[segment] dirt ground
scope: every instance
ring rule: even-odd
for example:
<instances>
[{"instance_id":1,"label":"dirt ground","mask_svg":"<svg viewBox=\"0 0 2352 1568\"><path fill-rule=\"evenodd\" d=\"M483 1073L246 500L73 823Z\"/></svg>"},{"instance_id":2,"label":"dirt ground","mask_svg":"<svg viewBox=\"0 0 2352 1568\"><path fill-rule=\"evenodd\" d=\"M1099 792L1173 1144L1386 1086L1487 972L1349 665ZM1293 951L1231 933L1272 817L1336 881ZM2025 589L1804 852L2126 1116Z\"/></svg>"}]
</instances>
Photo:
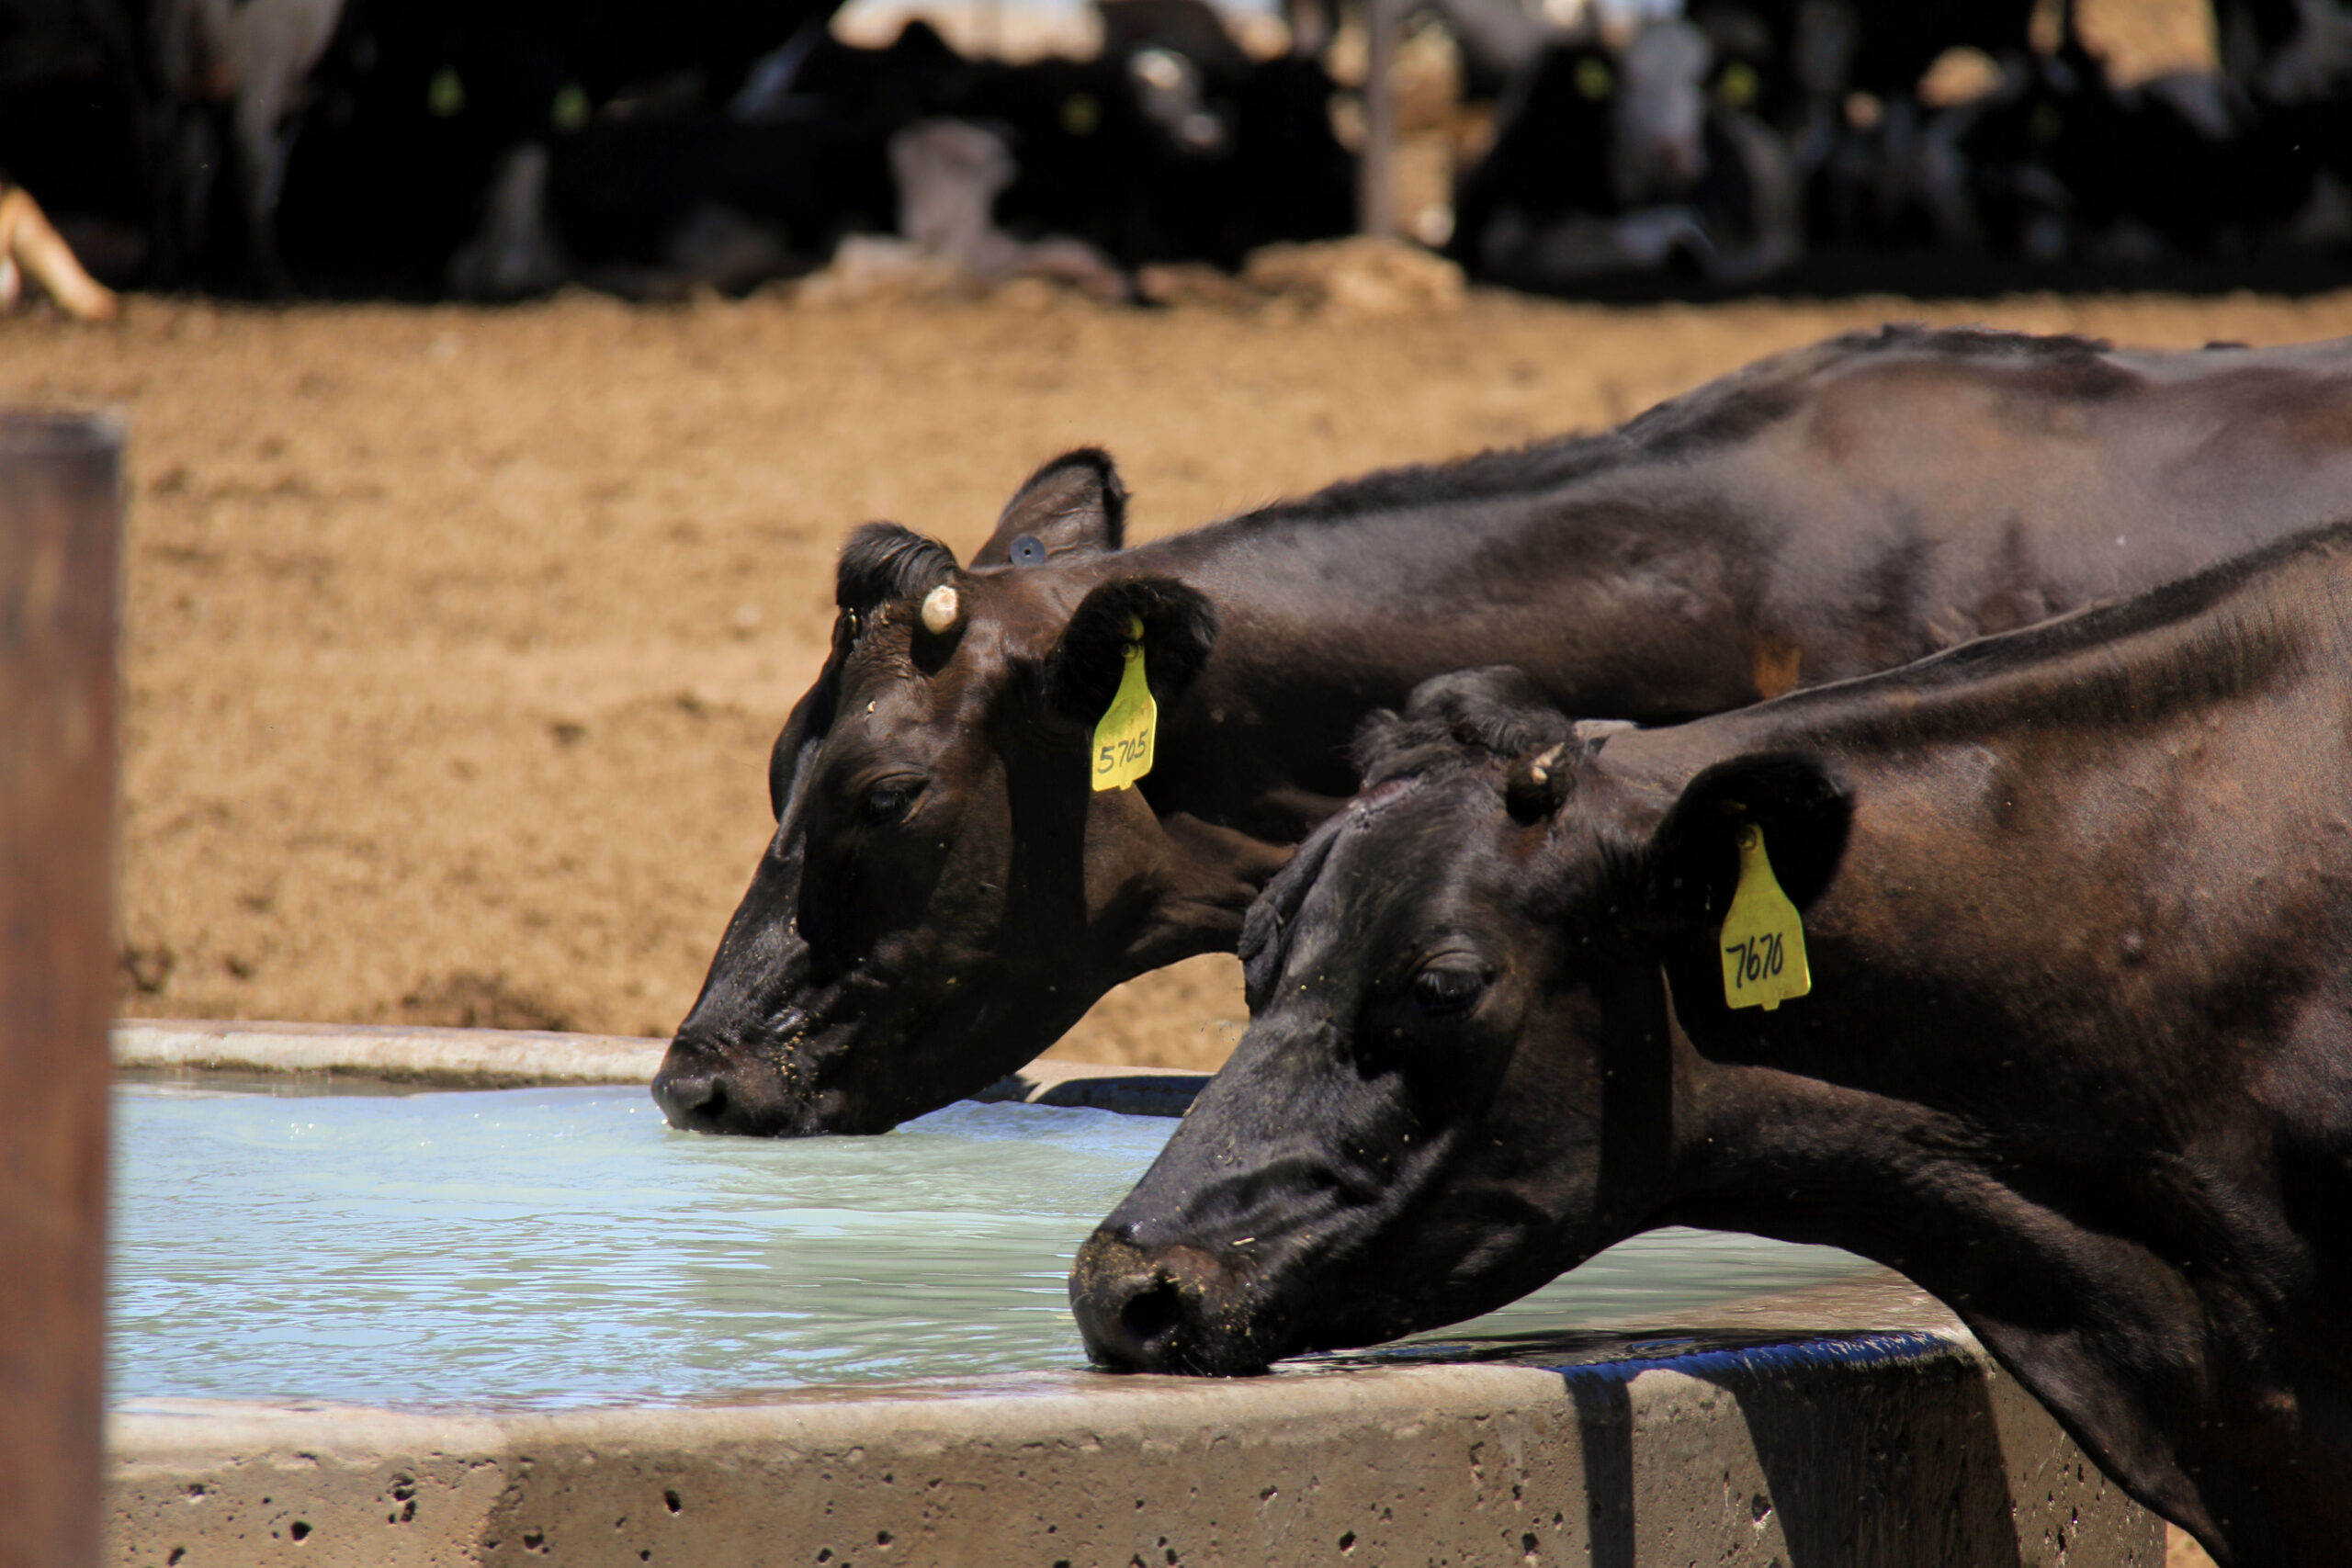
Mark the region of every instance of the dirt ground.
<instances>
[{"instance_id":1,"label":"dirt ground","mask_svg":"<svg viewBox=\"0 0 2352 1568\"><path fill-rule=\"evenodd\" d=\"M681 1019L770 829L763 785L766 749L821 660L837 542L862 519L894 517L968 550L1035 463L1080 442L1108 446L1133 485L1135 534L1146 538L1363 469L1606 424L1748 360L1844 328L1904 318L2086 332L2143 346L2352 333L2352 292L2312 299L2030 298L1950 305L1892 299L1607 310L1475 293L1460 312L1386 319L1206 307L1141 312L1032 292L986 303L819 308L775 298L642 310L581 296L509 310L312 306L277 310L140 299L107 330L28 318L0 322L0 402L120 409L131 426L125 604L120 1010L126 1014L531 1026L659 1035ZM1054 1054L1081 1060L1210 1066L1224 1058L1243 1018L1233 962L1210 957L1144 980L1107 998Z\"/></svg>"}]
</instances>

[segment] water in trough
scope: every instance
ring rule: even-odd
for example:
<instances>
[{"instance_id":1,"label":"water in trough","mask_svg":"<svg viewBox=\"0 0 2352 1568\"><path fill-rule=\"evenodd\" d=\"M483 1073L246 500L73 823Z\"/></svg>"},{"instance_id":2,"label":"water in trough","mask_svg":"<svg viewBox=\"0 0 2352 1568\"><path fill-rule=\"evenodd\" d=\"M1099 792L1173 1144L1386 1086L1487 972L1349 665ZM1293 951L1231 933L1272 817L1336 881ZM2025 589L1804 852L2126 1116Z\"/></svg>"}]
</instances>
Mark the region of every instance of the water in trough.
<instances>
[{"instance_id":1,"label":"water in trough","mask_svg":"<svg viewBox=\"0 0 2352 1568\"><path fill-rule=\"evenodd\" d=\"M672 1132L641 1088L554 1089L479 1092L323 1092L314 1084L129 1081L116 1089L110 1375L112 1398L214 1397L538 1406L696 1399L786 1385L1083 1365L1063 1285L1074 1248L1143 1171L1176 1124L1171 1119L1012 1105L959 1104L880 1137L774 1142ZM1693 1231L1664 1231L1630 1242L1519 1303L1444 1337L1575 1326L1646 1311L1680 1310L1851 1274L1868 1267L1846 1253Z\"/></svg>"}]
</instances>

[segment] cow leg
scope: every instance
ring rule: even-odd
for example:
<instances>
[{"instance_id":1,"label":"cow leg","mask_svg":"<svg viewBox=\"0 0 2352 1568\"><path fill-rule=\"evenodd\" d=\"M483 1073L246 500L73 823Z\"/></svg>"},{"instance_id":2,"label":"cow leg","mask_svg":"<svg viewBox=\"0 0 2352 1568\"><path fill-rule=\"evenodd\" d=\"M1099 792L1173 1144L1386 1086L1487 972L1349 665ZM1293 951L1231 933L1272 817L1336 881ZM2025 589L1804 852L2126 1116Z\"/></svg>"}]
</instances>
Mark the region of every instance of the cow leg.
<instances>
[{"instance_id":1,"label":"cow leg","mask_svg":"<svg viewBox=\"0 0 2352 1568\"><path fill-rule=\"evenodd\" d=\"M485 197L481 222L474 236L455 253L446 273L446 288L458 298L481 300L509 300L554 290L570 276L570 265L549 209L550 149L542 142L518 144L503 155Z\"/></svg>"},{"instance_id":2,"label":"cow leg","mask_svg":"<svg viewBox=\"0 0 2352 1568\"><path fill-rule=\"evenodd\" d=\"M156 270L159 280L171 285L185 283L198 275L208 236L208 220L220 148L208 105L182 103L172 106L161 115L155 134L157 177L154 194Z\"/></svg>"},{"instance_id":3,"label":"cow leg","mask_svg":"<svg viewBox=\"0 0 2352 1568\"><path fill-rule=\"evenodd\" d=\"M12 277L17 266L40 285L60 308L80 321L111 320L119 309L115 294L90 277L31 197L19 187L0 192L0 266L10 276L0 279L0 310L14 302L16 286Z\"/></svg>"},{"instance_id":4,"label":"cow leg","mask_svg":"<svg viewBox=\"0 0 2352 1568\"><path fill-rule=\"evenodd\" d=\"M1703 229L1686 208L1669 207L1645 209L1617 218L1572 217L1535 229L1516 213L1508 213L1492 223L1479 243L1487 271L1525 285L1562 287L1601 278L1644 275L1667 266L1679 254L1697 258L1703 265L1712 260L1713 248Z\"/></svg>"},{"instance_id":5,"label":"cow leg","mask_svg":"<svg viewBox=\"0 0 2352 1568\"><path fill-rule=\"evenodd\" d=\"M275 221L291 141L290 134L280 130L284 100L278 93L254 83L238 92L234 113L242 201L248 250L248 264L256 280L266 292L278 298L290 293L290 285L277 244Z\"/></svg>"},{"instance_id":6,"label":"cow leg","mask_svg":"<svg viewBox=\"0 0 2352 1568\"><path fill-rule=\"evenodd\" d=\"M1916 197L1928 212L1936 242L1944 247L1979 249L1984 243L1968 181L1968 167L1958 142L1973 123L1971 117L1948 109L1932 118L1921 139L1920 152L1914 173Z\"/></svg>"},{"instance_id":7,"label":"cow leg","mask_svg":"<svg viewBox=\"0 0 2352 1568\"><path fill-rule=\"evenodd\" d=\"M342 0L249 0L234 13L232 55L237 66L234 115L251 265L264 287L274 294L286 294L290 288L276 241L276 218L296 128L294 121L303 86L327 48L342 16Z\"/></svg>"},{"instance_id":8,"label":"cow leg","mask_svg":"<svg viewBox=\"0 0 2352 1568\"><path fill-rule=\"evenodd\" d=\"M1801 199L1795 174L1784 143L1759 121L1736 111L1722 111L1719 121L1738 169L1736 210L1722 214L1719 227L1710 224L1713 251L1700 253L1701 265L1712 281L1727 286L1745 286L1772 275L1799 260L1804 251Z\"/></svg>"}]
</instances>

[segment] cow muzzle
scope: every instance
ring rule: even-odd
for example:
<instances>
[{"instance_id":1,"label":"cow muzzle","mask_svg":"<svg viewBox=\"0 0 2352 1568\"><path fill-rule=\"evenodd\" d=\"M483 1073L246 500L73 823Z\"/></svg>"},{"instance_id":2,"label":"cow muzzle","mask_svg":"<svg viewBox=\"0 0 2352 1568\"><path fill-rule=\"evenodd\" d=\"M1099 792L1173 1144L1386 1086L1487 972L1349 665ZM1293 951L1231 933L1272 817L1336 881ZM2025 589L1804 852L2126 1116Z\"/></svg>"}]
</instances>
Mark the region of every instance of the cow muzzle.
<instances>
[{"instance_id":1,"label":"cow muzzle","mask_svg":"<svg viewBox=\"0 0 2352 1568\"><path fill-rule=\"evenodd\" d=\"M688 1131L762 1136L791 1136L887 1130L861 1125L843 1095L817 1088L807 1069L795 1071L793 1063L775 1065L774 1052L712 1041L688 1027L673 1040L650 1085L651 1095L671 1126ZM784 1020L783 1034L797 1029L797 1015ZM807 1041L795 1041L794 1055L809 1052Z\"/></svg>"},{"instance_id":2,"label":"cow muzzle","mask_svg":"<svg viewBox=\"0 0 2352 1568\"><path fill-rule=\"evenodd\" d=\"M729 1104L724 1076L717 1063L696 1053L681 1053L674 1040L652 1081L650 1092L670 1125L684 1130L717 1133L731 1130L725 1125Z\"/></svg>"},{"instance_id":3,"label":"cow muzzle","mask_svg":"<svg viewBox=\"0 0 2352 1568\"><path fill-rule=\"evenodd\" d=\"M1184 1245L1141 1250L1105 1226L1090 1238L1076 1259L1069 1284L1071 1305L1091 1360L1110 1371L1223 1376L1253 1375L1266 1371L1270 1359L1256 1346L1252 1315L1243 1307L1227 1269L1206 1252Z\"/></svg>"}]
</instances>

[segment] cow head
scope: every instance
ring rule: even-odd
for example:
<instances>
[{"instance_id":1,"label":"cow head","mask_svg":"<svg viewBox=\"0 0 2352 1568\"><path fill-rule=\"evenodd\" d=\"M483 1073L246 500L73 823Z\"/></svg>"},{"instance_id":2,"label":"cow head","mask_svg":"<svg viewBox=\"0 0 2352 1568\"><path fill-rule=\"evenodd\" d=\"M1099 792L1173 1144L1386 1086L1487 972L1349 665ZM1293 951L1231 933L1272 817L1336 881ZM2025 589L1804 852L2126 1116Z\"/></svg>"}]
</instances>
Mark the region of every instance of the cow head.
<instances>
[{"instance_id":1,"label":"cow head","mask_svg":"<svg viewBox=\"0 0 2352 1568\"><path fill-rule=\"evenodd\" d=\"M1704 33L1687 20L1670 19L1651 23L1626 45L1621 62L1623 82L1612 102L1612 134L1609 155L1611 182L1620 202L1629 209L1668 199L1694 185L1706 169L1707 82L1713 51Z\"/></svg>"},{"instance_id":2,"label":"cow head","mask_svg":"<svg viewBox=\"0 0 2352 1568\"><path fill-rule=\"evenodd\" d=\"M1243 948L1253 1021L1244 1041L1136 1188L1088 1240L1071 1274L1071 1300L1092 1358L1112 1368L1234 1374L1306 1349L1362 1345L1471 1316L1508 1303L1647 1224L1670 1188L1672 1074L1661 966L1710 961L1746 821L1763 826L1785 889L1803 906L1820 892L1843 849L1847 804L1822 774L1802 762L1767 757L1707 770L1675 795L1610 777L1596 758L1606 739L1543 707L1518 671L1487 670L1425 682L1402 716L1382 716L1365 732L1365 791L1308 840L1252 909ZM1677 986L1679 1003L1704 1006L1703 987Z\"/></svg>"},{"instance_id":3,"label":"cow head","mask_svg":"<svg viewBox=\"0 0 2352 1568\"><path fill-rule=\"evenodd\" d=\"M701 1130L771 1134L876 1132L976 1089L1022 1065L1073 1022L1100 991L1148 965L1134 926L1165 867L1166 842L1141 791L1090 792L1088 739L1116 689L1130 626L1140 622L1149 682L1163 710L1175 705L1207 660L1216 618L1203 596L1175 581L1118 572L1124 493L1107 457L1083 450L1049 463L1012 499L990 540L961 569L945 547L888 523L861 527L841 555L831 654L776 740L769 771L776 830L652 1087L672 1124Z\"/></svg>"}]
</instances>

